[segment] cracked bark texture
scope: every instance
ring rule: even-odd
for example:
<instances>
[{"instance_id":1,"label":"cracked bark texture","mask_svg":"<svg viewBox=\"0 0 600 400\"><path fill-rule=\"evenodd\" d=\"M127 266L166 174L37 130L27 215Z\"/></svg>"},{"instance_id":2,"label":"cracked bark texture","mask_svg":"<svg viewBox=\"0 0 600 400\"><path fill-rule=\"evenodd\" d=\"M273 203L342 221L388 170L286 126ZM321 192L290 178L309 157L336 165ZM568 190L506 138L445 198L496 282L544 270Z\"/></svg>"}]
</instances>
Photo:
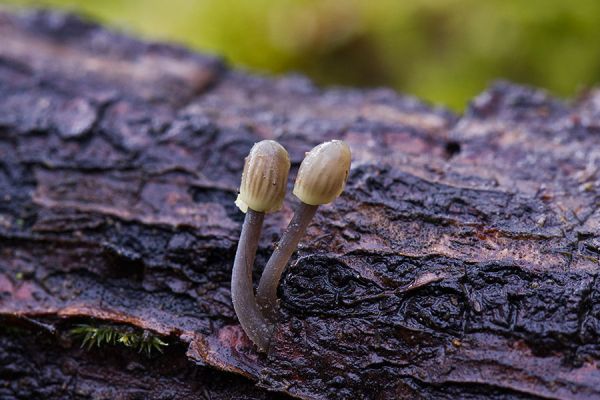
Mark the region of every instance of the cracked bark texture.
<instances>
[{"instance_id":1,"label":"cracked bark texture","mask_svg":"<svg viewBox=\"0 0 600 400\"><path fill-rule=\"evenodd\" d=\"M571 102L560 101L539 90L499 81L474 99L462 117L387 90L319 89L302 77L266 78L230 69L217 60L171 45L136 40L72 16L53 12L31 12L19 15L3 12L0 16L0 391L1 399L58 398L64 399L277 398L600 399L600 283L597 278L600 252L600 90L590 90ZM243 215L233 206L244 160L254 141L276 139L288 149L292 162L290 185L305 152L324 140L343 138L353 150L353 166L344 195L331 205L321 208L278 288L282 306L269 354L258 354L239 327L230 301L229 280ZM117 345L84 351L67 332L78 323L120 325L150 332L171 343L164 353L147 358ZM267 216L258 255L255 280L298 203L289 193L283 211Z\"/></svg>"}]
</instances>

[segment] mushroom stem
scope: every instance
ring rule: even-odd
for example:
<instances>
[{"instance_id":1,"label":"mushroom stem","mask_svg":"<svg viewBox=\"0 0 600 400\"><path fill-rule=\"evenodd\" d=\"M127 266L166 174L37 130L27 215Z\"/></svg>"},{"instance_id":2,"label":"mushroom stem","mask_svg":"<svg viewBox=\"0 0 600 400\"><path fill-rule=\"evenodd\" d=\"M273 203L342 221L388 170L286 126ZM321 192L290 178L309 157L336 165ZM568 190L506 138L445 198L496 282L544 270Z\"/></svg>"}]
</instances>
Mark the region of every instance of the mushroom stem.
<instances>
[{"instance_id":1,"label":"mushroom stem","mask_svg":"<svg viewBox=\"0 0 600 400\"><path fill-rule=\"evenodd\" d=\"M232 302L242 328L248 336L258 347L260 351L267 352L273 328L263 316L256 302L252 281L252 270L265 214L248 208L242 228L240 239L236 253L232 272L231 291Z\"/></svg>"},{"instance_id":2,"label":"mushroom stem","mask_svg":"<svg viewBox=\"0 0 600 400\"><path fill-rule=\"evenodd\" d=\"M257 302L265 317L273 322L276 318L277 304L277 289L282 274L292 254L296 249L310 222L317 211L318 205L311 205L301 202L288 226L282 236L267 264L262 274L257 291Z\"/></svg>"}]
</instances>

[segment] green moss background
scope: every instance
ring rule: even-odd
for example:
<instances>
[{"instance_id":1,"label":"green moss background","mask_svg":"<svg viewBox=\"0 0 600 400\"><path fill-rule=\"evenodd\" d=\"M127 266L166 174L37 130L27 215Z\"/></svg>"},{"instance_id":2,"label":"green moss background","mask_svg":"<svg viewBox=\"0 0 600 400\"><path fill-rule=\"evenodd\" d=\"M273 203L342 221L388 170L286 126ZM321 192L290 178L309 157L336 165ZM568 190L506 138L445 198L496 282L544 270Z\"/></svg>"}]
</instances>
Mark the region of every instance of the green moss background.
<instances>
[{"instance_id":1,"label":"green moss background","mask_svg":"<svg viewBox=\"0 0 600 400\"><path fill-rule=\"evenodd\" d=\"M12 0L3 3L18 6L42 5L76 10L102 22L147 38L173 41L223 56L232 64L254 70L277 74L290 71L304 72L321 85L388 86L461 111L469 99L482 90L494 79L502 78L543 87L558 95L573 96L584 87L596 84L600 78L600 0L423 0L413 1L391 0L71 0L51 0L40 2Z\"/></svg>"}]
</instances>

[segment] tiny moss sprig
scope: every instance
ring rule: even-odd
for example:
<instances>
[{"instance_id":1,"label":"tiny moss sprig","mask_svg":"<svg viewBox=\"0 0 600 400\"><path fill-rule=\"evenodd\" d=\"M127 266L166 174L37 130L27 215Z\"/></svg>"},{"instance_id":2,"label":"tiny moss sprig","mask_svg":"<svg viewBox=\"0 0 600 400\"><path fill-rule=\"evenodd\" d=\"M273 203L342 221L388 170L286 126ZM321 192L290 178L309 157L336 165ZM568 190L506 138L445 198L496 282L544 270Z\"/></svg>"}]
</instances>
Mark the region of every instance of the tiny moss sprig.
<instances>
[{"instance_id":1,"label":"tiny moss sprig","mask_svg":"<svg viewBox=\"0 0 600 400\"><path fill-rule=\"evenodd\" d=\"M98 326L86 325L79 325L69 331L70 335L82 339L81 347L90 350L95 346L99 348L105 345L121 345L132 348L137 349L139 353L145 353L149 358L154 350L163 353L163 348L169 344L147 331L142 332L129 329L103 325Z\"/></svg>"}]
</instances>

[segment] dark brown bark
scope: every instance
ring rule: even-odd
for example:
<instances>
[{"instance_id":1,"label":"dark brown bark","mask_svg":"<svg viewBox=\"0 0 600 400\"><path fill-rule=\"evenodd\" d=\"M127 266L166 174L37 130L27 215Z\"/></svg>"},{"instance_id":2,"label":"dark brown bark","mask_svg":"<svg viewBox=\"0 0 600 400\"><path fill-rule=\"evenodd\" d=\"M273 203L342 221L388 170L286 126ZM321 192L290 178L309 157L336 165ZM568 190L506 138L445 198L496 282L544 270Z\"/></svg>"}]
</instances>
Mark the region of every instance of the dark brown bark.
<instances>
[{"instance_id":1,"label":"dark brown bark","mask_svg":"<svg viewBox=\"0 0 600 400\"><path fill-rule=\"evenodd\" d=\"M386 90L317 89L302 77L264 78L226 69L218 61L172 46L141 42L63 14L40 12L24 15L0 14L0 370L0 399L51 398L288 398L551 398L600 399L600 283L597 278L600 249L600 182L600 91L590 91L571 104L557 100L539 90L498 82L472 102L462 117ZM353 150L353 166L345 193L333 205L320 208L280 287L281 310L269 354L259 355L239 328L230 300L229 277L243 217L234 204L244 158L253 142L274 137L290 151L294 174L306 150L332 137L346 140ZM79 323L144 330L169 342L164 355L143 356L120 345L85 351L67 332ZM291 216L296 200L289 194L283 212L267 216L256 265L262 266Z\"/></svg>"}]
</instances>

